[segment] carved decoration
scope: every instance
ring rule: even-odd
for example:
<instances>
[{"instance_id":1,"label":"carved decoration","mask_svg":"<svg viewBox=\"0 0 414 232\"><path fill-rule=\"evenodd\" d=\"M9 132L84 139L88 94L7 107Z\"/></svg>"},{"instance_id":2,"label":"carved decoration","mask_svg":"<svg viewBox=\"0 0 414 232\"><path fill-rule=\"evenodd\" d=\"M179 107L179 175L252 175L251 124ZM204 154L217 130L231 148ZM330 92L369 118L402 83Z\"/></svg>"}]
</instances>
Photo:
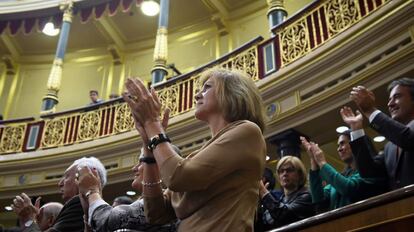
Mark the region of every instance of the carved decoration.
<instances>
[{"instance_id":1,"label":"carved decoration","mask_svg":"<svg viewBox=\"0 0 414 232\"><path fill-rule=\"evenodd\" d=\"M64 134L65 129L66 125L66 119L64 118L55 118L45 123L45 126L42 139L42 147L54 147L63 144Z\"/></svg>"},{"instance_id":2,"label":"carved decoration","mask_svg":"<svg viewBox=\"0 0 414 232\"><path fill-rule=\"evenodd\" d=\"M78 135L78 139L81 140L87 140L97 138L100 127L101 117L100 111L91 111L85 113L81 115L80 119Z\"/></svg>"},{"instance_id":3,"label":"carved decoration","mask_svg":"<svg viewBox=\"0 0 414 232\"><path fill-rule=\"evenodd\" d=\"M20 151L22 150L22 146L24 137L25 129L26 125L20 125L16 126L11 126L4 128L3 134L1 138L0 145L0 151L6 153Z\"/></svg>"},{"instance_id":4,"label":"carved decoration","mask_svg":"<svg viewBox=\"0 0 414 232\"><path fill-rule=\"evenodd\" d=\"M357 7L354 0L332 0L328 1L325 7L327 18L327 24L329 28L329 32L331 35L336 34L351 26L359 21L360 15Z\"/></svg>"},{"instance_id":5,"label":"carved decoration","mask_svg":"<svg viewBox=\"0 0 414 232\"><path fill-rule=\"evenodd\" d=\"M308 29L304 18L296 23L290 26L285 28L280 34L281 47L282 61L282 67L307 54L310 50L308 34L309 34Z\"/></svg>"},{"instance_id":6,"label":"carved decoration","mask_svg":"<svg viewBox=\"0 0 414 232\"><path fill-rule=\"evenodd\" d=\"M118 104L115 110L114 130L114 133L116 133L128 131L134 128L134 123L129 106L125 103L121 104Z\"/></svg>"}]
</instances>

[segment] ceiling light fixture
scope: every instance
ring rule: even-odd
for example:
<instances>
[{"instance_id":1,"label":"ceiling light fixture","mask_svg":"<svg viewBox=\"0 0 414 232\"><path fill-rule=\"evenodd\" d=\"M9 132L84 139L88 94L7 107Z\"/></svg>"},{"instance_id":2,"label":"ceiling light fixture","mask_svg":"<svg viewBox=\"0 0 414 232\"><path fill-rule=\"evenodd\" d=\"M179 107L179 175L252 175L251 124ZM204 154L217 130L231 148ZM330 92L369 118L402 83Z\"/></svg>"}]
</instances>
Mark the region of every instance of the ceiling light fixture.
<instances>
[{"instance_id":1,"label":"ceiling light fixture","mask_svg":"<svg viewBox=\"0 0 414 232\"><path fill-rule=\"evenodd\" d=\"M141 5L141 10L145 15L150 16L154 16L158 14L160 10L160 6L157 2L150 0L146 0L148 1L143 1Z\"/></svg>"},{"instance_id":2,"label":"ceiling light fixture","mask_svg":"<svg viewBox=\"0 0 414 232\"><path fill-rule=\"evenodd\" d=\"M47 22L42 31L45 34L49 36L55 36L59 34L60 30L60 29L54 27L54 24L51 22Z\"/></svg>"},{"instance_id":3,"label":"ceiling light fixture","mask_svg":"<svg viewBox=\"0 0 414 232\"><path fill-rule=\"evenodd\" d=\"M374 137L373 141L374 139L374 141L379 143L384 141L385 139L385 137L383 136L378 136Z\"/></svg>"},{"instance_id":4,"label":"ceiling light fixture","mask_svg":"<svg viewBox=\"0 0 414 232\"><path fill-rule=\"evenodd\" d=\"M136 192L134 191L127 191L126 194L130 196L132 196L136 195Z\"/></svg>"},{"instance_id":5,"label":"ceiling light fixture","mask_svg":"<svg viewBox=\"0 0 414 232\"><path fill-rule=\"evenodd\" d=\"M337 133L342 133L348 130L349 130L349 128L345 126L339 126L341 127L337 127L336 130Z\"/></svg>"}]
</instances>

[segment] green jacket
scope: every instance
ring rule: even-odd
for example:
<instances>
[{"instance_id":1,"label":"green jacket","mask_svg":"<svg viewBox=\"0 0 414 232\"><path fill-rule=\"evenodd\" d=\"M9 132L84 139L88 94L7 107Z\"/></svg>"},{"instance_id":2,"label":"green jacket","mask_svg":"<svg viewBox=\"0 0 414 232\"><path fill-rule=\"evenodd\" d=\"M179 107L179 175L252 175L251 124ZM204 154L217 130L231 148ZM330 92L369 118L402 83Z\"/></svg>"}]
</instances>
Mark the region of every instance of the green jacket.
<instances>
[{"instance_id":1,"label":"green jacket","mask_svg":"<svg viewBox=\"0 0 414 232\"><path fill-rule=\"evenodd\" d=\"M329 164L325 164L320 170L311 170L309 178L310 182L312 201L318 205L318 208L327 208L329 202L329 209L331 210L362 200L381 193L383 190L383 183L380 179L366 178L361 178L357 170L354 170L347 168L343 175L337 171ZM324 188L322 185L322 180L326 180L327 184Z\"/></svg>"}]
</instances>

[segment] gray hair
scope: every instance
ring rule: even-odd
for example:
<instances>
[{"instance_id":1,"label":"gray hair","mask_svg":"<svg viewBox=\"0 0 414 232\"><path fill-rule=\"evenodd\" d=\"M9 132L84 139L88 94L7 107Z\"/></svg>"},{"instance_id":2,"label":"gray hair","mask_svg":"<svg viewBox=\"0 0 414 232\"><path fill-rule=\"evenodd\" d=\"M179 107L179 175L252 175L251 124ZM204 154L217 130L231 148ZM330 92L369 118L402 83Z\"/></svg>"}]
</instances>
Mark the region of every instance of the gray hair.
<instances>
[{"instance_id":1,"label":"gray hair","mask_svg":"<svg viewBox=\"0 0 414 232\"><path fill-rule=\"evenodd\" d=\"M74 161L74 163L70 166L77 166L78 168L85 167L85 166L90 168L91 169L95 168L100 178L101 184L101 188L102 188L106 185L107 181L107 172L104 166L100 160L94 157L84 157Z\"/></svg>"},{"instance_id":2,"label":"gray hair","mask_svg":"<svg viewBox=\"0 0 414 232\"><path fill-rule=\"evenodd\" d=\"M47 218L54 217L55 220L63 207L63 205L61 203L57 202L51 202L42 206L43 210L43 216Z\"/></svg>"}]
</instances>

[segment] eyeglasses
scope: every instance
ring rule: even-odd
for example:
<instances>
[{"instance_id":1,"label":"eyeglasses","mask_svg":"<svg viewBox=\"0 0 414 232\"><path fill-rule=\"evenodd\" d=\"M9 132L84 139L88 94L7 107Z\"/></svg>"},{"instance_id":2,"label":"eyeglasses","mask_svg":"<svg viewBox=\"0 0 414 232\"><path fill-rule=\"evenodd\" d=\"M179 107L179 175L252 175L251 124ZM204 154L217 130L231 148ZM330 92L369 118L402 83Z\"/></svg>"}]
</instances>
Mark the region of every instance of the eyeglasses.
<instances>
[{"instance_id":1,"label":"eyeglasses","mask_svg":"<svg viewBox=\"0 0 414 232\"><path fill-rule=\"evenodd\" d=\"M286 168L281 168L277 170L278 174L281 174L285 172L287 173L291 173L295 171L295 168L293 167L288 167Z\"/></svg>"}]
</instances>

